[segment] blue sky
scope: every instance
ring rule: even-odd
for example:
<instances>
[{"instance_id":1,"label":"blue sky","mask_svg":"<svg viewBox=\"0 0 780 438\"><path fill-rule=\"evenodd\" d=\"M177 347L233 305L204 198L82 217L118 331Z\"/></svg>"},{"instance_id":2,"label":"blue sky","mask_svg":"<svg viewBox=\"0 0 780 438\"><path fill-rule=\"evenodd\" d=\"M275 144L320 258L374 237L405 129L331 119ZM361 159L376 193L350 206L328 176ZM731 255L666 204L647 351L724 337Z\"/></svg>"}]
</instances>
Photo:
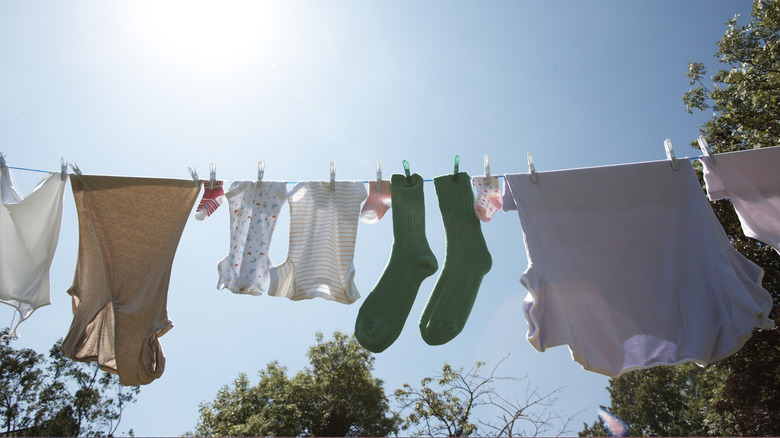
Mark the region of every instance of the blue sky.
<instances>
[{"instance_id":1,"label":"blue sky","mask_svg":"<svg viewBox=\"0 0 780 438\"><path fill-rule=\"evenodd\" d=\"M460 154L460 170L481 175L484 155L489 154L493 174L527 172L526 152L532 152L539 171L665 159L663 140L671 137L678 156L699 156L688 146L709 114L686 115L681 99L689 84L685 75L689 59L700 60L716 71L715 46L735 13L749 16L750 1L490 1L278 1L272 2L82 1L60 2L30 0L0 2L0 147L10 166L58 171L61 156L76 162L85 174L189 178L188 164L207 176L209 163L216 163L218 178L228 181L255 179L258 160L265 160L265 180L327 180L331 160L336 163L337 179L364 180L375 179L375 162L380 159L385 177L401 172L404 159L426 179L452 172L454 155ZM216 264L227 254L229 215L224 207L203 223L189 218L174 262L167 309L175 327L160 339L168 362L162 378L143 388L137 403L126 410L120 432L132 427L137 435L178 435L195 428L200 401L213 399L218 389L244 371L253 379L268 361L279 360L293 374L306 365L305 353L319 330L328 336L335 330L351 333L362 298L350 306L318 299L302 302L267 296L240 296L216 289ZM518 281L527 264L518 216L501 212L482 227L493 261L464 331L446 346L430 347L421 339L416 323L439 273L424 281L403 332L393 346L377 356L374 375L384 380L387 392L436 373L444 362L467 369L478 359L491 366L510 353L499 374L527 378L544 392L565 386L555 408L577 416L573 428L595 419L599 404L608 404L607 377L582 370L564 346L537 353L525 339L527 325L520 308L526 293ZM67 289L73 279L78 241L77 222L71 191L67 187L61 237L52 268L52 305L40 309L18 329L22 336L14 345L44 352L68 331L72 315ZM357 288L366 297L387 263L393 238L390 213L377 224L359 226L355 265ZM442 267L446 241L433 184L425 184L427 238ZM271 260L277 265L286 259L289 211L285 206L271 245ZM14 171L25 193L32 188L42 174ZM12 308L1 306L0 321L11 321Z\"/></svg>"}]
</instances>

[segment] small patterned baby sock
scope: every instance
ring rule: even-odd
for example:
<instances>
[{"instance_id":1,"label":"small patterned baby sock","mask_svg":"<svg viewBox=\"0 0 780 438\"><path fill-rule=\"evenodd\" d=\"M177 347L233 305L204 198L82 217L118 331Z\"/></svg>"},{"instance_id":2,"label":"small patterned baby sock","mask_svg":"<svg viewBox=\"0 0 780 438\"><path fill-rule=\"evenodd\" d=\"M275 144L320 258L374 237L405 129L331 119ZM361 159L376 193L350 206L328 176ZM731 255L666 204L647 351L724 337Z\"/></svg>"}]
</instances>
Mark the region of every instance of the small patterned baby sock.
<instances>
[{"instance_id":1,"label":"small patterned baby sock","mask_svg":"<svg viewBox=\"0 0 780 438\"><path fill-rule=\"evenodd\" d=\"M209 189L209 181L204 181L204 192L199 204L196 209L195 216L196 220L202 220L214 213L219 206L225 201L223 186L223 181L214 181L212 189Z\"/></svg>"},{"instance_id":2,"label":"small patterned baby sock","mask_svg":"<svg viewBox=\"0 0 780 438\"><path fill-rule=\"evenodd\" d=\"M369 192L368 197L363 206L360 214L360 218L362 222L371 224L379 221L391 205L391 185L390 181L382 180L380 190L377 190L377 185L376 181L369 181Z\"/></svg>"},{"instance_id":3,"label":"small patterned baby sock","mask_svg":"<svg viewBox=\"0 0 780 438\"><path fill-rule=\"evenodd\" d=\"M392 175L393 223L393 243L389 262L376 285L360 308L355 325L355 336L363 347L374 353L382 352L392 344L400 334L413 304L422 281L433 274L438 268L437 261L428 244L425 233L425 211L423 193L423 178L417 174L413 174L409 179L403 175Z\"/></svg>"},{"instance_id":4,"label":"small patterned baby sock","mask_svg":"<svg viewBox=\"0 0 780 438\"><path fill-rule=\"evenodd\" d=\"M472 184L477 190L477 196L474 205L474 210L478 218L484 222L489 222L494 214L502 208L501 197L499 191L499 178L496 174L487 179L483 176L475 177L472 178Z\"/></svg>"},{"instance_id":5,"label":"small patterned baby sock","mask_svg":"<svg viewBox=\"0 0 780 438\"><path fill-rule=\"evenodd\" d=\"M425 306L419 325L423 339L430 345L440 345L449 341L459 334L465 325L472 309L483 277L491 268L492 260L483 236L480 223L473 213L474 194L469 184L469 177L467 173L461 172L454 175L446 175L435 178L434 183L445 230L446 248L444 267Z\"/></svg>"}]
</instances>

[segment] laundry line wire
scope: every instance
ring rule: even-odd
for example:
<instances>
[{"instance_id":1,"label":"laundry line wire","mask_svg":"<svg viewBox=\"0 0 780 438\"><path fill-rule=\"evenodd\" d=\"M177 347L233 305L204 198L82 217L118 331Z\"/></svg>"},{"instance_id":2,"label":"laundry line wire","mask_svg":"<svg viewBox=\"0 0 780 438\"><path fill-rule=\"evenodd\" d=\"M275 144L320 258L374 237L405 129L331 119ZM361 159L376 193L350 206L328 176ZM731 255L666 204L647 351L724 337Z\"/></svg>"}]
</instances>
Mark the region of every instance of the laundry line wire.
<instances>
[{"instance_id":1,"label":"laundry line wire","mask_svg":"<svg viewBox=\"0 0 780 438\"><path fill-rule=\"evenodd\" d=\"M6 166L10 169L25 171L44 173L54 173L54 171L49 171L45 170L28 168L11 166ZM296 184L301 181L284 181L288 184ZM358 181L367 184L372 181L377 181L375 180L366 180L362 181ZM423 182L433 182L433 179L423 179ZM210 180L206 179L200 178L200 181L207 182ZM244 181L242 180L232 180L228 179L227 181ZM503 175L496 175L500 178L503 178ZM180 179L186 179L185 177ZM220 179L224 181L226 179Z\"/></svg>"},{"instance_id":2,"label":"laundry line wire","mask_svg":"<svg viewBox=\"0 0 780 438\"><path fill-rule=\"evenodd\" d=\"M35 172L42 173L54 173L54 171L49 171L45 170L28 168L12 166L6 166L10 169L25 171ZM691 161L700 160L702 157L686 157ZM286 181L287 184L296 184L301 181ZM433 179L423 179L423 182L433 182ZM364 180L363 183L367 184L372 181L377 181L375 180ZM504 175L503 174L499 174L498 177L503 179ZM208 179L202 179L200 180L208 182ZM241 180L228 180L231 181L243 181ZM185 177L180 179L186 179Z\"/></svg>"}]
</instances>

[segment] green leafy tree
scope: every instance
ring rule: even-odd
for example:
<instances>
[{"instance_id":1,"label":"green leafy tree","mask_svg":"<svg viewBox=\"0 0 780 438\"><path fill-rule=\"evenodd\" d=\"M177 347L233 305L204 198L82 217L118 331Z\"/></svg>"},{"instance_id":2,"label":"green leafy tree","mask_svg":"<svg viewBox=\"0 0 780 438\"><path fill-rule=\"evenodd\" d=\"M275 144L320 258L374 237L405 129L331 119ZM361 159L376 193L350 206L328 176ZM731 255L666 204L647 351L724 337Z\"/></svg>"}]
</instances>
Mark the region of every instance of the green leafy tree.
<instances>
[{"instance_id":1,"label":"green leafy tree","mask_svg":"<svg viewBox=\"0 0 780 438\"><path fill-rule=\"evenodd\" d=\"M611 411L626 421L631 435L731 435L780 436L780 329L757 331L738 353L718 363L703 369L691 365L655 368L630 373L610 381ZM727 31L719 42L716 57L724 67L708 79L705 64L696 61L689 63L688 74L692 88L682 97L688 111L712 111L713 116L699 130L717 153L780 145L780 3L776 0L754 0L749 23L740 26L738 15L727 21ZM764 269L763 287L772 295L774 306L770 316L779 326L778 313L780 302L780 255L770 246L744 235L738 218L729 200L712 202L712 206L734 248ZM599 421L582 431L581 435L604 434L603 424Z\"/></svg>"},{"instance_id":2,"label":"green leafy tree","mask_svg":"<svg viewBox=\"0 0 780 438\"><path fill-rule=\"evenodd\" d=\"M44 356L29 349L15 350L3 342L0 342L0 418L3 429L7 435L12 431L29 427L34 422L37 396L43 381L43 370Z\"/></svg>"},{"instance_id":3,"label":"green leafy tree","mask_svg":"<svg viewBox=\"0 0 780 438\"><path fill-rule=\"evenodd\" d=\"M6 434L41 436L112 436L118 428L123 410L134 401L141 388L121 386L117 376L101 371L96 363L75 362L63 356L60 339L50 350L49 358L30 349L14 349L6 343L0 344L0 419Z\"/></svg>"},{"instance_id":4,"label":"green leafy tree","mask_svg":"<svg viewBox=\"0 0 780 438\"><path fill-rule=\"evenodd\" d=\"M477 362L467 373L461 368L455 369L445 362L439 375L422 379L419 389L407 384L395 391L395 395L403 410L411 411L402 424L403 428L417 427L416 435L462 437L477 434L481 436L531 436L550 435L552 431L559 435L569 432L567 428L572 416L563 416L552 409L560 388L548 393L541 393L538 388L531 389L528 379L495 376L502 359L488 375L483 375L484 362ZM498 381L525 382L525 400L507 398L499 394L494 385ZM478 413L482 416L489 416L490 420L476 419Z\"/></svg>"},{"instance_id":5,"label":"green leafy tree","mask_svg":"<svg viewBox=\"0 0 780 438\"><path fill-rule=\"evenodd\" d=\"M291 378L287 376L287 370L277 362L271 362L259 373L260 381L252 387L245 373L241 373L231 386L222 386L213 402L201 404L196 434L206 436L383 436L398 432L399 417L390 410L388 399L384 392L382 380L372 377L374 357L352 337L336 331L332 340L325 341L321 333L316 334L316 344L310 347L308 354L310 365Z\"/></svg>"},{"instance_id":6,"label":"green leafy tree","mask_svg":"<svg viewBox=\"0 0 780 438\"><path fill-rule=\"evenodd\" d=\"M610 412L624 420L629 427L627 432L628 436L708 436L715 435L726 436L730 435L729 424L731 418L716 411L715 406L720 399L725 380L725 374L714 367L703 368L691 363L670 367L660 367L634 371L610 380L608 389L611 399ZM589 426L585 425L579 436L604 436L609 433L603 422L599 420Z\"/></svg>"}]
</instances>

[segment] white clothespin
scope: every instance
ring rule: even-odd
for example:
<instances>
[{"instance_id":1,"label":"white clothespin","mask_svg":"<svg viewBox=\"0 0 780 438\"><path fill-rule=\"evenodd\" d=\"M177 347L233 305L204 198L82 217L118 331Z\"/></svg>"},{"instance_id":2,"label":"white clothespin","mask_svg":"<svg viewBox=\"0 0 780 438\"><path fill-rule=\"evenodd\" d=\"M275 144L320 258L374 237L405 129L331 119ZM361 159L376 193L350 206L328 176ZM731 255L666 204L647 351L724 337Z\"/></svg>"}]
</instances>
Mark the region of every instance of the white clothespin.
<instances>
[{"instance_id":1,"label":"white clothespin","mask_svg":"<svg viewBox=\"0 0 780 438\"><path fill-rule=\"evenodd\" d=\"M710 163L714 164L715 163L715 159L711 149L706 140L703 136L700 135L697 139L700 148L706 157L709 159Z\"/></svg>"},{"instance_id":2,"label":"white clothespin","mask_svg":"<svg viewBox=\"0 0 780 438\"><path fill-rule=\"evenodd\" d=\"M537 177L535 169L533 157L531 152L527 152L528 167L529 165L530 178L532 183L536 183L537 181Z\"/></svg>"},{"instance_id":3,"label":"white clothespin","mask_svg":"<svg viewBox=\"0 0 780 438\"><path fill-rule=\"evenodd\" d=\"M210 163L210 174L209 185L209 189L213 189L213 186L216 179L216 170L215 163Z\"/></svg>"},{"instance_id":4,"label":"white clothespin","mask_svg":"<svg viewBox=\"0 0 780 438\"><path fill-rule=\"evenodd\" d=\"M68 162L65 158L61 158L61 180L63 180L64 181L67 177L67 170Z\"/></svg>"},{"instance_id":5,"label":"white clothespin","mask_svg":"<svg viewBox=\"0 0 780 438\"><path fill-rule=\"evenodd\" d=\"M80 177L82 176L82 172L80 170L78 166L75 162L70 162L69 164L71 168L76 175Z\"/></svg>"},{"instance_id":6,"label":"white clothespin","mask_svg":"<svg viewBox=\"0 0 780 438\"><path fill-rule=\"evenodd\" d=\"M331 192L335 192L335 163L331 161L330 166L330 190Z\"/></svg>"},{"instance_id":7,"label":"white clothespin","mask_svg":"<svg viewBox=\"0 0 780 438\"><path fill-rule=\"evenodd\" d=\"M490 177L490 170L489 157L486 153L486 155L484 155L484 177L487 183L489 181Z\"/></svg>"},{"instance_id":8,"label":"white clothespin","mask_svg":"<svg viewBox=\"0 0 780 438\"><path fill-rule=\"evenodd\" d=\"M0 152L0 166L7 166L5 158L2 152Z\"/></svg>"},{"instance_id":9,"label":"white clothespin","mask_svg":"<svg viewBox=\"0 0 780 438\"><path fill-rule=\"evenodd\" d=\"M673 148L672 143L670 139L666 139L664 142L667 158L671 163L671 168L678 171L678 166L676 157Z\"/></svg>"},{"instance_id":10,"label":"white clothespin","mask_svg":"<svg viewBox=\"0 0 780 438\"><path fill-rule=\"evenodd\" d=\"M188 169L191 176L196 186L196 187L200 185L199 177L196 170L195 170L194 166L188 166Z\"/></svg>"},{"instance_id":11,"label":"white clothespin","mask_svg":"<svg viewBox=\"0 0 780 438\"><path fill-rule=\"evenodd\" d=\"M261 182L263 178L264 172L264 161L259 161L258 164L258 179L257 177L258 182Z\"/></svg>"},{"instance_id":12,"label":"white clothespin","mask_svg":"<svg viewBox=\"0 0 780 438\"><path fill-rule=\"evenodd\" d=\"M382 178L381 165L379 160L377 160L376 165L376 169L377 175L376 173L377 178L376 185L376 192L380 192L381 190L382 182Z\"/></svg>"}]
</instances>

